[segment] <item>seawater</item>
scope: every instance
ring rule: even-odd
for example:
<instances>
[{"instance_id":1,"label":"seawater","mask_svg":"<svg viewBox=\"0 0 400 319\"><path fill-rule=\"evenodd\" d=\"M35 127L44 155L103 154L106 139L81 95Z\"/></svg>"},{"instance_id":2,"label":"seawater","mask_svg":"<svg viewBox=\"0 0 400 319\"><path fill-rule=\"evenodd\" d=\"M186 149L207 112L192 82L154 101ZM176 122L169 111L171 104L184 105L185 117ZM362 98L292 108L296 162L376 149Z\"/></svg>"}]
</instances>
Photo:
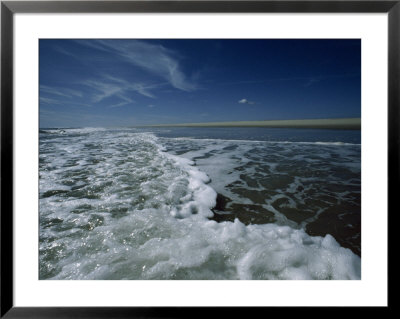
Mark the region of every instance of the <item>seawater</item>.
<instances>
[{"instance_id":1,"label":"seawater","mask_svg":"<svg viewBox=\"0 0 400 319\"><path fill-rule=\"evenodd\" d=\"M110 279L114 280L145 279L361 279L361 156L360 131L248 128L114 128L55 129L40 129L39 144L39 279Z\"/></svg>"}]
</instances>

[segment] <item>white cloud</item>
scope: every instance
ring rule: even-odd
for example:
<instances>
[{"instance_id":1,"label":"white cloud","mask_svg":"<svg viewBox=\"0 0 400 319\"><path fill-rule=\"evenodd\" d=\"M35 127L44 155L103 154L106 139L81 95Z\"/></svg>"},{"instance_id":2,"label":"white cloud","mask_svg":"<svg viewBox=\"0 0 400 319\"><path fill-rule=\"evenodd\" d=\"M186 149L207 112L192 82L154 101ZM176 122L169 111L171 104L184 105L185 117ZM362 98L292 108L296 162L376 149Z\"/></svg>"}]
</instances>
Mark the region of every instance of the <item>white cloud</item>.
<instances>
[{"instance_id":1,"label":"white cloud","mask_svg":"<svg viewBox=\"0 0 400 319\"><path fill-rule=\"evenodd\" d=\"M55 99L49 98L48 98L41 96L40 99L40 104L61 104L61 102Z\"/></svg>"},{"instance_id":2,"label":"white cloud","mask_svg":"<svg viewBox=\"0 0 400 319\"><path fill-rule=\"evenodd\" d=\"M157 76L165 79L175 88L185 91L192 91L197 88L195 84L188 80L181 68L174 52L162 46L136 40L81 40L77 40L78 43L110 53L117 54L122 57L128 62L141 68Z\"/></svg>"},{"instance_id":3,"label":"white cloud","mask_svg":"<svg viewBox=\"0 0 400 319\"><path fill-rule=\"evenodd\" d=\"M103 81L95 80L87 80L83 82L87 86L93 89L98 92L93 94L92 99L94 103L98 103L107 98L115 95L121 92L122 88L117 84Z\"/></svg>"},{"instance_id":4,"label":"white cloud","mask_svg":"<svg viewBox=\"0 0 400 319\"><path fill-rule=\"evenodd\" d=\"M135 101L128 97L121 95L117 94L117 97L121 99L122 101L119 103L109 106L110 107L117 107L124 106L130 104L135 103Z\"/></svg>"},{"instance_id":5,"label":"white cloud","mask_svg":"<svg viewBox=\"0 0 400 319\"><path fill-rule=\"evenodd\" d=\"M156 98L150 90L158 87L164 84L149 84L137 82L133 83L121 78L118 78L114 76L107 75L103 75L100 79L94 80L92 79L81 82L85 85L93 89L98 92L93 94L92 100L96 103L100 102L105 99L112 96L116 96L128 102L135 102L128 96L131 92L135 92L141 95L145 96L149 98Z\"/></svg>"},{"instance_id":6,"label":"white cloud","mask_svg":"<svg viewBox=\"0 0 400 319\"><path fill-rule=\"evenodd\" d=\"M59 105L78 106L82 106L89 107L90 105L86 103L77 102L72 100L65 100L65 99L62 95L61 97L57 96L53 98L54 97L49 97L43 96L43 93L41 93L40 96L40 105Z\"/></svg>"},{"instance_id":7,"label":"white cloud","mask_svg":"<svg viewBox=\"0 0 400 319\"><path fill-rule=\"evenodd\" d=\"M81 97L83 96L82 92L75 90L67 88L52 87L44 85L40 85L40 92L43 93L44 93L55 96L54 95L67 98L77 97Z\"/></svg>"},{"instance_id":8,"label":"white cloud","mask_svg":"<svg viewBox=\"0 0 400 319\"><path fill-rule=\"evenodd\" d=\"M80 57L70 52L59 46L54 46L54 49L59 52L65 55L72 57L76 59L80 59Z\"/></svg>"},{"instance_id":9,"label":"white cloud","mask_svg":"<svg viewBox=\"0 0 400 319\"><path fill-rule=\"evenodd\" d=\"M252 101L250 101L248 100L244 98L244 99L239 100L238 103L243 104L251 104L251 105L256 103Z\"/></svg>"},{"instance_id":10,"label":"white cloud","mask_svg":"<svg viewBox=\"0 0 400 319\"><path fill-rule=\"evenodd\" d=\"M109 97L117 97L122 101L109 107L115 107L122 106L127 104L136 103L131 97L133 91L134 92L149 98L156 98L150 90L160 86L163 84L148 84L136 82L137 83L132 83L126 80L112 76L108 75L103 75L103 77L99 79L95 80L88 80L81 82L86 86L91 88L95 91L92 95L92 100L94 103L98 103Z\"/></svg>"}]
</instances>

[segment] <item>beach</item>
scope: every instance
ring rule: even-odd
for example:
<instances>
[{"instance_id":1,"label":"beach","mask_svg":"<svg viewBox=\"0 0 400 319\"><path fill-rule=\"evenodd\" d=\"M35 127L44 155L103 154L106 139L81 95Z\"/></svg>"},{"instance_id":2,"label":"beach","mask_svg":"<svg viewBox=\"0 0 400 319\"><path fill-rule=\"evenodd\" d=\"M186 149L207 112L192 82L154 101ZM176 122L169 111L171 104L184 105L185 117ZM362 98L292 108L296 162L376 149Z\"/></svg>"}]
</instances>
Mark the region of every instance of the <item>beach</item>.
<instances>
[{"instance_id":1,"label":"beach","mask_svg":"<svg viewBox=\"0 0 400 319\"><path fill-rule=\"evenodd\" d=\"M40 187L39 279L94 280L177 279L184 280L238 280L361 279L361 138L359 130L290 129L257 127L187 127L161 128L114 128L40 129L39 183Z\"/></svg>"}]
</instances>

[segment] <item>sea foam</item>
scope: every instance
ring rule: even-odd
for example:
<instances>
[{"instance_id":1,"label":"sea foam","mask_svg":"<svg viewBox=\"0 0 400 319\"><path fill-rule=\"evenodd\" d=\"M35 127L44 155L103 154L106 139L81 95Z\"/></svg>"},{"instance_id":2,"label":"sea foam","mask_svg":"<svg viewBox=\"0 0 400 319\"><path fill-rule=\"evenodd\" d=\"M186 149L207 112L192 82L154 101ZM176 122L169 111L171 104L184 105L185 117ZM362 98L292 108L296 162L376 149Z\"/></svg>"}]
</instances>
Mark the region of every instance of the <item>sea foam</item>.
<instances>
[{"instance_id":1,"label":"sea foam","mask_svg":"<svg viewBox=\"0 0 400 319\"><path fill-rule=\"evenodd\" d=\"M361 259L349 249L341 247L331 235L319 236L310 236L303 229L279 224L246 225L238 219L218 223L209 219L213 215L217 194L213 184L224 186L216 181L210 181L210 176L198 166L195 153L180 156L170 153L153 134L130 131L85 130L78 132L68 133L55 143L54 134L41 141L40 196L40 279L268 279L361 279ZM226 169L232 168L232 174L227 174L227 179L233 182L240 174L233 173L233 160L230 154ZM60 151L65 155L60 160ZM208 152L215 150L215 144Z\"/></svg>"}]
</instances>

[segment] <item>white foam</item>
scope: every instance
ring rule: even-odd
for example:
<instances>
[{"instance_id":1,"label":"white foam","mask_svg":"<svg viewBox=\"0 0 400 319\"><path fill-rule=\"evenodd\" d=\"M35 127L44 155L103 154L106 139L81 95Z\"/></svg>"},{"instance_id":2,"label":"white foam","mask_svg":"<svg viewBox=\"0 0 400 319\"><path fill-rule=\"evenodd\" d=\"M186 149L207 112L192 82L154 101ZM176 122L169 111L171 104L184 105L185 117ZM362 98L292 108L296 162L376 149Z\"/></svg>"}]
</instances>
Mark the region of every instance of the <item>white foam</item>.
<instances>
[{"instance_id":1,"label":"white foam","mask_svg":"<svg viewBox=\"0 0 400 319\"><path fill-rule=\"evenodd\" d=\"M246 279L360 279L360 259L349 250L340 247L330 235L323 237L310 237L301 230L295 230L287 226L282 227L273 224L244 226L240 221L219 223L196 217L179 220L167 218L160 218L161 213L147 211L146 216L150 222L145 222L136 214L129 215L111 227L98 227L84 240L84 244L75 246L76 253L69 260L65 260L65 265L55 279ZM162 232L151 238L146 238L153 228L164 228ZM121 238L130 238L130 234L137 238L137 242L142 244L130 244ZM107 241L103 247L96 243L98 237L106 237ZM87 247L96 248L99 252L87 252ZM108 271L103 267L108 265Z\"/></svg>"},{"instance_id":2,"label":"white foam","mask_svg":"<svg viewBox=\"0 0 400 319\"><path fill-rule=\"evenodd\" d=\"M88 185L77 182L83 191L93 191L96 198L50 197L40 199L40 214L49 224L41 224L41 267L50 269L46 278L59 279L361 279L360 258L347 249L343 248L329 235L322 237L311 237L302 230L276 224L254 225L245 225L239 221L218 223L209 219L213 214L211 210L215 205L217 194L213 185L224 188L229 183L237 180L240 172L233 169L249 160L240 156L251 149L247 146L240 145L240 150L222 151L230 142L205 146L203 150L190 152L182 156L168 154L154 135L147 133L96 131L96 134L74 138L74 152L64 154L65 159L83 158L87 161L99 151L84 147L85 143L101 145L103 151L95 164L77 163L76 167L62 167L66 162L59 162L58 156L47 158L50 166L56 162L62 169L45 172L41 180L41 191L57 188L65 178L63 174L78 169L86 170ZM215 150L221 160L210 162L192 159ZM70 147L68 140L59 140L53 152ZM222 180L217 180L222 174L226 174Z\"/></svg>"}]
</instances>

